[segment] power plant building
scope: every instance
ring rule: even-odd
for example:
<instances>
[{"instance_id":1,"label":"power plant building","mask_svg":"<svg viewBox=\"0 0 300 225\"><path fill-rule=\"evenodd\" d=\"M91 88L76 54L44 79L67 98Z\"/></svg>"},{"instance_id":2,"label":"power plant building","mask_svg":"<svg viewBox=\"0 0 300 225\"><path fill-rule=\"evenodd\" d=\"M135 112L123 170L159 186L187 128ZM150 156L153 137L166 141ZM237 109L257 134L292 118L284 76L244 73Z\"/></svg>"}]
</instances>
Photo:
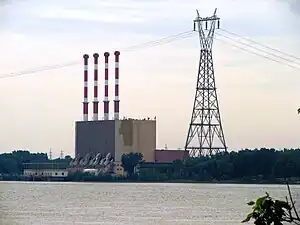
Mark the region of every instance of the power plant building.
<instances>
[{"instance_id":1,"label":"power plant building","mask_svg":"<svg viewBox=\"0 0 300 225\"><path fill-rule=\"evenodd\" d=\"M156 137L156 120L145 120L127 119L125 120L110 120L88 121L80 121L76 122L76 136L75 151L76 155L84 156L90 153L94 155L98 153L106 154L110 153L115 160L117 162L121 161L121 158L124 153L134 152L138 152L142 153L145 161L150 162L155 161Z\"/></svg>"},{"instance_id":2,"label":"power plant building","mask_svg":"<svg viewBox=\"0 0 300 225\"><path fill-rule=\"evenodd\" d=\"M115 168L118 172L122 170L121 165L121 158L124 153L139 152L143 154L143 159L147 162L151 162L155 161L156 138L156 120L144 119L140 120L136 119L119 119L119 58L120 52L116 51L114 52L115 60L115 66L114 70L115 74L114 101L114 119L109 118L109 77L109 52L104 52L104 84L103 90L104 94L103 105L103 120L99 119L98 78L99 54L93 54L94 62L94 78L93 82L94 86L93 91L93 111L92 120L89 120L88 104L89 104L88 92L89 72L88 67L89 55L86 54L83 56L84 60L84 80L83 117L83 121L77 121L75 125L75 161L77 162L73 166L86 164L90 157L96 157L93 161L97 161L96 159L99 155L99 160L109 154L113 159L115 164Z\"/></svg>"}]
</instances>

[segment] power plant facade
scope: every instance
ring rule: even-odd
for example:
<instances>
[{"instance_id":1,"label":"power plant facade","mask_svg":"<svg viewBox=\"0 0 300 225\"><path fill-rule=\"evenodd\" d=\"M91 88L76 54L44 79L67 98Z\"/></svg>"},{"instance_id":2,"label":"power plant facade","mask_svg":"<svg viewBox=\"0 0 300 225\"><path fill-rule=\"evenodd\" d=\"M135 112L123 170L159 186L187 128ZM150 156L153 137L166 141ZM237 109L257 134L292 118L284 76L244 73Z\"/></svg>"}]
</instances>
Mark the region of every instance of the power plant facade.
<instances>
[{"instance_id":1,"label":"power plant facade","mask_svg":"<svg viewBox=\"0 0 300 225\"><path fill-rule=\"evenodd\" d=\"M75 147L75 151L76 155L83 156L90 154L95 155L98 153L106 154L110 153L113 158L117 161L121 161L121 158L124 153L134 152L138 152L142 153L145 161L151 162L155 161L156 138L156 120L146 120L126 119L124 120L110 120L88 121L80 121L76 122L75 131L76 140Z\"/></svg>"},{"instance_id":2,"label":"power plant facade","mask_svg":"<svg viewBox=\"0 0 300 225\"><path fill-rule=\"evenodd\" d=\"M89 55L84 54L84 73L83 120L75 123L75 159L71 162L73 168L79 166L83 167L92 166L97 167L95 163L98 157L100 161L109 155L114 161L115 165L114 172L121 173L121 158L124 153L135 152L141 152L146 162L155 162L156 136L156 120L144 119L140 120L134 119L126 119L120 120L119 110L119 61L120 51L114 51L115 60L114 77L115 82L114 93L114 118L109 118L110 113L109 100L109 58L110 54L107 52L104 53L104 82L103 115L102 119L99 119L99 101L98 97L99 91L98 87L99 77L99 53L93 54L94 61L93 70L94 83L93 92L93 111L92 120L89 120L89 113L88 109L89 99L88 93L89 71Z\"/></svg>"}]
</instances>

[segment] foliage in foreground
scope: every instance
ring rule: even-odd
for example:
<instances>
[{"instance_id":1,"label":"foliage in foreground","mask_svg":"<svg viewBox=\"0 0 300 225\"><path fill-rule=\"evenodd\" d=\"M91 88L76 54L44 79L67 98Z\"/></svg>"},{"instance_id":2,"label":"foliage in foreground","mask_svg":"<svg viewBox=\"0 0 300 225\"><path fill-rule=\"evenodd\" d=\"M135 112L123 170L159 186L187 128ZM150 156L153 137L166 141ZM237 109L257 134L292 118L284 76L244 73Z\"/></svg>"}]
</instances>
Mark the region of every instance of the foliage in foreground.
<instances>
[{"instance_id":1,"label":"foliage in foreground","mask_svg":"<svg viewBox=\"0 0 300 225\"><path fill-rule=\"evenodd\" d=\"M289 185L287 184L288 191L290 201L286 196L286 201L279 200L273 199L267 192L266 195L259 198L255 201L251 201L247 203L250 206L252 206L252 212L248 214L246 218L241 223L249 222L252 218L254 220L254 224L259 225L283 225L284 222L296 224L300 224L300 219L294 204L295 202L293 201Z\"/></svg>"}]
</instances>

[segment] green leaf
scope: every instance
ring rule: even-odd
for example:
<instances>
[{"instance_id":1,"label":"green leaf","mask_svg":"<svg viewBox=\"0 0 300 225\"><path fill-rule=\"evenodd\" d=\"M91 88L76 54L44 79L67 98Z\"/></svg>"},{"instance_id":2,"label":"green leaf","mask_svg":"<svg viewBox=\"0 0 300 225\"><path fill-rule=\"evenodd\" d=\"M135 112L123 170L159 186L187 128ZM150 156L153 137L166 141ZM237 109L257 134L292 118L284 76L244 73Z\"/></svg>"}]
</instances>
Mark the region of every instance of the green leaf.
<instances>
[{"instance_id":1,"label":"green leaf","mask_svg":"<svg viewBox=\"0 0 300 225\"><path fill-rule=\"evenodd\" d=\"M251 214L250 212L247 216L241 223L249 222L250 220L253 216L253 211Z\"/></svg>"},{"instance_id":2,"label":"green leaf","mask_svg":"<svg viewBox=\"0 0 300 225\"><path fill-rule=\"evenodd\" d=\"M268 197L269 199L269 196L267 192L266 194L268 195L258 198L256 201L256 205L260 206Z\"/></svg>"},{"instance_id":3,"label":"green leaf","mask_svg":"<svg viewBox=\"0 0 300 225\"><path fill-rule=\"evenodd\" d=\"M251 206L255 204L255 202L253 201L251 201L247 203L250 207Z\"/></svg>"},{"instance_id":4,"label":"green leaf","mask_svg":"<svg viewBox=\"0 0 300 225\"><path fill-rule=\"evenodd\" d=\"M288 202L279 200L275 200L275 205L281 208L288 209L286 210L291 210L291 207Z\"/></svg>"}]
</instances>

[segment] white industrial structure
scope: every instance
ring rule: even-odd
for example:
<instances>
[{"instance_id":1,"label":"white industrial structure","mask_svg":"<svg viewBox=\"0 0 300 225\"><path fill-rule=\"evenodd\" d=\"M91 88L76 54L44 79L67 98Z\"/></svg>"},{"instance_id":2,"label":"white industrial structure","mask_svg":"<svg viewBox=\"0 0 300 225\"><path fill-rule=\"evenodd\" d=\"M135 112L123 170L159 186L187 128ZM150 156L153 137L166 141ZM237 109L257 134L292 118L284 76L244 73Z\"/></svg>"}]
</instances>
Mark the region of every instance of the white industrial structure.
<instances>
[{"instance_id":1,"label":"white industrial structure","mask_svg":"<svg viewBox=\"0 0 300 225\"><path fill-rule=\"evenodd\" d=\"M93 173L100 174L114 173L114 160L109 152L108 154L99 153L94 156L90 153L83 157L77 156L70 162L69 167L72 168L76 168L81 170L84 172L88 172L93 171Z\"/></svg>"},{"instance_id":2,"label":"white industrial structure","mask_svg":"<svg viewBox=\"0 0 300 225\"><path fill-rule=\"evenodd\" d=\"M24 166L24 171L23 173L25 177L31 178L52 179L63 179L67 177L68 175L68 171L66 166L64 165L53 163L25 163Z\"/></svg>"}]
</instances>

